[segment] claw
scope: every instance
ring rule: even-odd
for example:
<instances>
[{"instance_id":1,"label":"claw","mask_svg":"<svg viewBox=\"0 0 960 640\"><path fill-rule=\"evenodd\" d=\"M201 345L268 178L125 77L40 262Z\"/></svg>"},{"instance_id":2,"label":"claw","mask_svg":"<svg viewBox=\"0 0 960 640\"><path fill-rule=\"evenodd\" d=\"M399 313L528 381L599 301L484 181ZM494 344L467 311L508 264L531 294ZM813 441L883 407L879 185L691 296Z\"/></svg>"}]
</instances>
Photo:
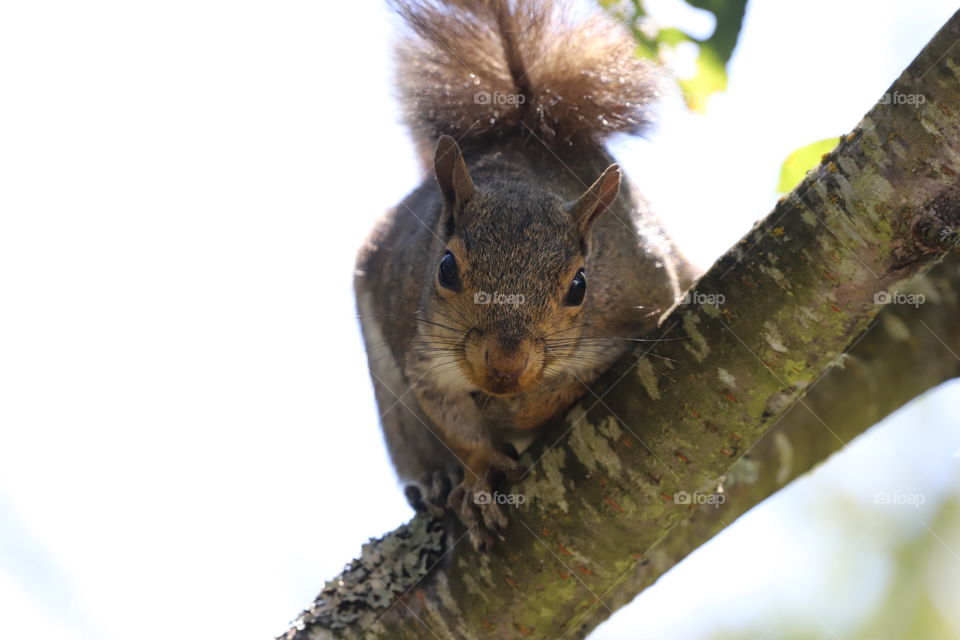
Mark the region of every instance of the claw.
<instances>
[{"instance_id":1,"label":"claw","mask_svg":"<svg viewBox=\"0 0 960 640\"><path fill-rule=\"evenodd\" d=\"M495 502L493 489L487 472L484 478L470 474L450 492L448 505L457 513L462 523L468 528L470 541L476 549L482 551L490 550L494 542L494 535L498 536L507 526L508 520L501 505ZM500 464L494 463L491 468L499 468Z\"/></svg>"}]
</instances>

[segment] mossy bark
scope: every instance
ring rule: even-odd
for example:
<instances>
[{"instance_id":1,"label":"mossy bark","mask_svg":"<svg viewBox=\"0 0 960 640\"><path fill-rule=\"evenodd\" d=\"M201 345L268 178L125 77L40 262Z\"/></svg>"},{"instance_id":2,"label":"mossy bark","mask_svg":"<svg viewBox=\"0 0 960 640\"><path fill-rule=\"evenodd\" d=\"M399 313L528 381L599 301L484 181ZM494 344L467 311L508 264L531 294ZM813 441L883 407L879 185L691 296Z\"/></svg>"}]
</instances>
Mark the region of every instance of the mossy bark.
<instances>
[{"instance_id":1,"label":"mossy bark","mask_svg":"<svg viewBox=\"0 0 960 640\"><path fill-rule=\"evenodd\" d=\"M927 274L956 245L960 223L960 50L960 11L944 27L850 135L763 221L717 262L699 282L691 304L680 304L664 321L659 341L643 345L615 366L568 415L524 454L532 469L522 481L501 491L523 497L524 505L509 509L511 521L504 539L486 556L472 551L456 524L421 518L364 547L363 556L326 587L285 638L579 638L743 512L831 454L876 421L930 387L960 374L960 260L951 258ZM925 291L924 305L879 304L885 295L895 299Z\"/></svg>"}]
</instances>

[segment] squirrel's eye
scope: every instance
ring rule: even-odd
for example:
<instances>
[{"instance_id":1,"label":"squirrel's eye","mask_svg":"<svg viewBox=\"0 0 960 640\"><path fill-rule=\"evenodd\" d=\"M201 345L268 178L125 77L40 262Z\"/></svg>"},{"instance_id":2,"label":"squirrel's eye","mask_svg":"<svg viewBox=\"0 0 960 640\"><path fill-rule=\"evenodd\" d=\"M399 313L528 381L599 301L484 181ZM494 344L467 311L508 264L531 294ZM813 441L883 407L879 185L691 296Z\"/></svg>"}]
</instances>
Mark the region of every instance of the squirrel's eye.
<instances>
[{"instance_id":1,"label":"squirrel's eye","mask_svg":"<svg viewBox=\"0 0 960 640\"><path fill-rule=\"evenodd\" d=\"M566 306L579 306L583 301L586 290L586 282L584 270L580 269L571 283L570 287L565 300Z\"/></svg>"},{"instance_id":2,"label":"squirrel's eye","mask_svg":"<svg viewBox=\"0 0 960 640\"><path fill-rule=\"evenodd\" d=\"M456 259L449 250L443 256L440 262L438 272L438 279L441 286L455 291L459 291L461 286Z\"/></svg>"}]
</instances>

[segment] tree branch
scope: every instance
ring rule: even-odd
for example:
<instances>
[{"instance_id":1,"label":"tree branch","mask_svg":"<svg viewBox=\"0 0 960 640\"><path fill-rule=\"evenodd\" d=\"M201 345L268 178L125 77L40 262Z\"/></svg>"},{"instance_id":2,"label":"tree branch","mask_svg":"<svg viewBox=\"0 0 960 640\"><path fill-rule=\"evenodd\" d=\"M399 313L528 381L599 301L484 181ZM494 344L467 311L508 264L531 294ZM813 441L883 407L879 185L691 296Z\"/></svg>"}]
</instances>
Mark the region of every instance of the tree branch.
<instances>
[{"instance_id":1,"label":"tree branch","mask_svg":"<svg viewBox=\"0 0 960 640\"><path fill-rule=\"evenodd\" d=\"M743 512L828 456L870 425L925 390L959 374L960 261L952 257L920 280L957 242L960 213L960 13L956 13L851 134L763 221L717 262L698 283L691 304L681 304L664 320L661 336L620 360L565 417L524 454L533 469L520 483L502 490L523 497L502 540L487 556L474 552L457 523L421 517L365 547L361 558L328 585L283 638L579 638ZM922 291L927 303L917 307L876 304L876 295Z\"/></svg>"}]
</instances>

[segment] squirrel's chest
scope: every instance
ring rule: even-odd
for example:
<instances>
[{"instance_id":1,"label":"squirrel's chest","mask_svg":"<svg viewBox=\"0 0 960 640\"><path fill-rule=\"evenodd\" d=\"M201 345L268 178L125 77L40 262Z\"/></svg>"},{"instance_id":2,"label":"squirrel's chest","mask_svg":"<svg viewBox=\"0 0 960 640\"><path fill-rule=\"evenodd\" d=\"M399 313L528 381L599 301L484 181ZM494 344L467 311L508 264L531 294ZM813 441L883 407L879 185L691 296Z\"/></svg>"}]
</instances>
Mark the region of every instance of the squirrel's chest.
<instances>
[{"instance_id":1,"label":"squirrel's chest","mask_svg":"<svg viewBox=\"0 0 960 640\"><path fill-rule=\"evenodd\" d=\"M483 419L495 429L512 430L526 430L535 429L565 410L583 394L583 386L571 380L571 384L557 384L542 388L515 398L495 398L485 397L478 400L482 408Z\"/></svg>"}]
</instances>

